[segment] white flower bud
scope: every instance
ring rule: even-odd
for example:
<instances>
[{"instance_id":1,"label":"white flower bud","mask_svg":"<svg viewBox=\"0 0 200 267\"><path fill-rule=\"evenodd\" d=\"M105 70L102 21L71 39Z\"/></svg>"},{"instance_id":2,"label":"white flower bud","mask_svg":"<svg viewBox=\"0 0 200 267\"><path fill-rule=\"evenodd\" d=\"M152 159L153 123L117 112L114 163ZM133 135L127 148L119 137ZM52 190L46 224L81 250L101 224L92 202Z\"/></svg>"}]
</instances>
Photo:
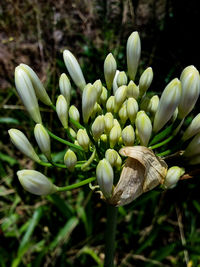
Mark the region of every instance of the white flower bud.
<instances>
[{"instance_id":1,"label":"white flower bud","mask_svg":"<svg viewBox=\"0 0 200 267\"><path fill-rule=\"evenodd\" d=\"M80 114L77 108L73 105L71 105L69 109L69 117L74 120L78 122L79 122L80 118Z\"/></svg>"},{"instance_id":2,"label":"white flower bud","mask_svg":"<svg viewBox=\"0 0 200 267\"><path fill-rule=\"evenodd\" d=\"M182 140L185 141L189 139L200 132L200 112L192 121L188 127L185 131L183 135Z\"/></svg>"},{"instance_id":3,"label":"white flower bud","mask_svg":"<svg viewBox=\"0 0 200 267\"><path fill-rule=\"evenodd\" d=\"M60 95L57 100L56 105L56 111L59 119L64 128L68 128L68 106L67 101L66 101L64 96L62 95Z\"/></svg>"},{"instance_id":4,"label":"white flower bud","mask_svg":"<svg viewBox=\"0 0 200 267\"><path fill-rule=\"evenodd\" d=\"M106 108L108 112L112 112L113 113L115 109L115 105L116 107L115 102L115 96L110 96L107 101L106 104Z\"/></svg>"},{"instance_id":5,"label":"white flower bud","mask_svg":"<svg viewBox=\"0 0 200 267\"><path fill-rule=\"evenodd\" d=\"M113 93L115 96L115 92L116 92L118 88L117 81L118 74L120 73L119 70L116 70L116 71L113 81Z\"/></svg>"},{"instance_id":6,"label":"white flower bud","mask_svg":"<svg viewBox=\"0 0 200 267\"><path fill-rule=\"evenodd\" d=\"M36 73L34 72L32 68L25 64L20 64L20 66L28 75L31 81L37 97L40 101L49 106L53 105L52 104L52 102L49 97L44 87Z\"/></svg>"},{"instance_id":7,"label":"white flower bud","mask_svg":"<svg viewBox=\"0 0 200 267\"><path fill-rule=\"evenodd\" d=\"M99 115L94 121L91 128L94 139L95 140L97 141L103 133L105 128L105 126L104 115Z\"/></svg>"},{"instance_id":8,"label":"white flower bud","mask_svg":"<svg viewBox=\"0 0 200 267\"><path fill-rule=\"evenodd\" d=\"M39 108L38 103L32 83L28 75L24 69L21 67L19 66L15 68L15 83L17 91L24 105L32 118L36 123L40 123L42 122Z\"/></svg>"},{"instance_id":9,"label":"white flower bud","mask_svg":"<svg viewBox=\"0 0 200 267\"><path fill-rule=\"evenodd\" d=\"M182 89L180 102L178 107L179 111L179 116L181 119L186 117L191 111L195 105L195 104L198 99L200 92L200 79L198 70L193 66L187 66L183 71L180 78L182 86Z\"/></svg>"},{"instance_id":10,"label":"white flower bud","mask_svg":"<svg viewBox=\"0 0 200 267\"><path fill-rule=\"evenodd\" d=\"M96 102L92 113L91 116L92 120L93 119L98 115L102 114L103 112L103 111L100 105Z\"/></svg>"},{"instance_id":11,"label":"white flower bud","mask_svg":"<svg viewBox=\"0 0 200 267\"><path fill-rule=\"evenodd\" d=\"M134 124L136 116L139 108L138 105L137 101L133 98L128 98L127 103L127 113L128 117L132 124L133 122Z\"/></svg>"},{"instance_id":12,"label":"white flower bud","mask_svg":"<svg viewBox=\"0 0 200 267\"><path fill-rule=\"evenodd\" d=\"M190 157L195 155L200 154L200 133L196 135L189 144L186 149L184 153L185 158L186 157Z\"/></svg>"},{"instance_id":13,"label":"white flower bud","mask_svg":"<svg viewBox=\"0 0 200 267\"><path fill-rule=\"evenodd\" d=\"M102 87L102 91L99 101L99 103L103 104L105 106L107 100L108 94L108 93L107 89L103 86Z\"/></svg>"},{"instance_id":14,"label":"white flower bud","mask_svg":"<svg viewBox=\"0 0 200 267\"><path fill-rule=\"evenodd\" d=\"M8 132L10 136L12 143L24 154L33 160L37 162L40 162L40 160L34 149L25 135L20 131L16 129L10 129Z\"/></svg>"},{"instance_id":15,"label":"white flower bud","mask_svg":"<svg viewBox=\"0 0 200 267\"><path fill-rule=\"evenodd\" d=\"M116 72L117 66L115 59L112 54L113 53L109 53L106 58L104 62L104 74L106 82L107 88L109 91L112 88L113 80Z\"/></svg>"},{"instance_id":16,"label":"white flower bud","mask_svg":"<svg viewBox=\"0 0 200 267\"><path fill-rule=\"evenodd\" d=\"M75 139L76 139L77 135L75 131L74 132L74 128L73 130L70 126L69 128L69 132L71 136Z\"/></svg>"},{"instance_id":17,"label":"white flower bud","mask_svg":"<svg viewBox=\"0 0 200 267\"><path fill-rule=\"evenodd\" d=\"M108 134L112 128L114 124L114 118L111 112L107 112L104 117L105 125L105 130Z\"/></svg>"},{"instance_id":18,"label":"white flower bud","mask_svg":"<svg viewBox=\"0 0 200 267\"><path fill-rule=\"evenodd\" d=\"M65 73L64 73L62 74L61 75L59 81L59 86L61 94L64 96L69 107L70 104L71 94L71 85L70 81Z\"/></svg>"},{"instance_id":19,"label":"white flower bud","mask_svg":"<svg viewBox=\"0 0 200 267\"><path fill-rule=\"evenodd\" d=\"M125 72L123 71L119 72L119 73L117 77L117 86L119 87L123 85L127 85L128 80Z\"/></svg>"},{"instance_id":20,"label":"white flower bud","mask_svg":"<svg viewBox=\"0 0 200 267\"><path fill-rule=\"evenodd\" d=\"M70 149L69 148L65 154L64 159L64 163L67 167L69 170L69 171L73 172L74 170L74 168L77 162L77 158L75 153Z\"/></svg>"},{"instance_id":21,"label":"white flower bud","mask_svg":"<svg viewBox=\"0 0 200 267\"><path fill-rule=\"evenodd\" d=\"M83 91L82 100L82 114L84 123L87 123L93 111L95 104L97 100L97 92L91 84L87 84L84 89Z\"/></svg>"},{"instance_id":22,"label":"white flower bud","mask_svg":"<svg viewBox=\"0 0 200 267\"><path fill-rule=\"evenodd\" d=\"M117 159L115 163L115 167L119 169L120 169L120 168L122 164L122 160L118 153L117 153L118 155Z\"/></svg>"},{"instance_id":23,"label":"white flower bud","mask_svg":"<svg viewBox=\"0 0 200 267\"><path fill-rule=\"evenodd\" d=\"M107 198L111 197L112 192L113 184L114 175L112 167L109 162L105 159L104 159L100 161L99 162L96 169L97 182L98 182L100 189L102 192L105 198Z\"/></svg>"},{"instance_id":24,"label":"white flower bud","mask_svg":"<svg viewBox=\"0 0 200 267\"><path fill-rule=\"evenodd\" d=\"M115 103L116 105L115 110L116 112L118 108L119 109L123 102L124 102L126 98L127 86L125 85L123 85L119 87L116 92L114 98L115 96Z\"/></svg>"},{"instance_id":25,"label":"white flower bud","mask_svg":"<svg viewBox=\"0 0 200 267\"><path fill-rule=\"evenodd\" d=\"M128 85L127 88L127 96L129 99L129 97L137 99L139 95L139 87L131 80Z\"/></svg>"},{"instance_id":26,"label":"white flower bud","mask_svg":"<svg viewBox=\"0 0 200 267\"><path fill-rule=\"evenodd\" d=\"M34 132L35 138L39 147L42 152L47 158L49 160L51 160L51 149L50 138L48 133L44 127L40 124L36 124L35 129L34 127Z\"/></svg>"},{"instance_id":27,"label":"white flower bud","mask_svg":"<svg viewBox=\"0 0 200 267\"><path fill-rule=\"evenodd\" d=\"M118 113L121 121L123 125L124 123L125 125L125 123L128 118L127 109L126 100L121 107Z\"/></svg>"},{"instance_id":28,"label":"white flower bud","mask_svg":"<svg viewBox=\"0 0 200 267\"><path fill-rule=\"evenodd\" d=\"M139 111L137 114L135 123L138 131L138 135L140 140L140 144L143 146L147 146L149 142L151 136L152 130L152 126L151 121L144 111Z\"/></svg>"},{"instance_id":29,"label":"white flower bud","mask_svg":"<svg viewBox=\"0 0 200 267\"><path fill-rule=\"evenodd\" d=\"M130 78L130 79L134 81L138 66L140 58L141 52L141 47L140 38L138 32L133 32L129 37L127 43L127 58L128 74Z\"/></svg>"},{"instance_id":30,"label":"white flower bud","mask_svg":"<svg viewBox=\"0 0 200 267\"><path fill-rule=\"evenodd\" d=\"M113 149L107 149L105 155L105 157L112 167L114 166L118 158L118 153Z\"/></svg>"},{"instance_id":31,"label":"white flower bud","mask_svg":"<svg viewBox=\"0 0 200 267\"><path fill-rule=\"evenodd\" d=\"M88 149L90 142L88 135L85 129L83 130L84 129L79 129L77 133L77 140L79 145L86 151L88 151Z\"/></svg>"},{"instance_id":32,"label":"white flower bud","mask_svg":"<svg viewBox=\"0 0 200 267\"><path fill-rule=\"evenodd\" d=\"M132 146L134 145L135 137L135 133L133 128L130 124L129 126L126 126L122 131L122 139L125 146Z\"/></svg>"},{"instance_id":33,"label":"white flower bud","mask_svg":"<svg viewBox=\"0 0 200 267\"><path fill-rule=\"evenodd\" d=\"M107 143L107 140L108 138L106 134L103 134L100 136L100 140L105 143Z\"/></svg>"},{"instance_id":34,"label":"white flower bud","mask_svg":"<svg viewBox=\"0 0 200 267\"><path fill-rule=\"evenodd\" d=\"M23 188L27 191L33 194L38 195L46 195L54 193L57 191L57 187L45 176L41 173L37 171L33 170L20 170L22 171L18 171L17 174L19 180Z\"/></svg>"},{"instance_id":35,"label":"white flower bud","mask_svg":"<svg viewBox=\"0 0 200 267\"><path fill-rule=\"evenodd\" d=\"M166 189L173 188L179 180L182 175L183 175L185 171L184 169L177 166L172 166L174 167L169 168L163 184Z\"/></svg>"},{"instance_id":36,"label":"white flower bud","mask_svg":"<svg viewBox=\"0 0 200 267\"><path fill-rule=\"evenodd\" d=\"M181 85L180 81L176 78L175 78L167 85L162 94L159 103L158 108L156 112L154 120L153 129L154 132L158 132L169 120L172 116L174 112L180 101L181 93Z\"/></svg>"},{"instance_id":37,"label":"white flower bud","mask_svg":"<svg viewBox=\"0 0 200 267\"><path fill-rule=\"evenodd\" d=\"M152 82L153 78L153 72L151 67L148 67L142 74L139 81L139 93L141 98L146 92L150 86Z\"/></svg>"},{"instance_id":38,"label":"white flower bud","mask_svg":"<svg viewBox=\"0 0 200 267\"><path fill-rule=\"evenodd\" d=\"M110 143L110 147L113 148L118 141L121 135L121 129L120 125L115 125L111 130L109 135Z\"/></svg>"},{"instance_id":39,"label":"white flower bud","mask_svg":"<svg viewBox=\"0 0 200 267\"><path fill-rule=\"evenodd\" d=\"M159 97L156 95L154 95L150 100L148 105L147 110L152 116L154 116L158 108L159 102Z\"/></svg>"},{"instance_id":40,"label":"white flower bud","mask_svg":"<svg viewBox=\"0 0 200 267\"><path fill-rule=\"evenodd\" d=\"M97 98L99 98L101 96L102 92L102 84L100 79L98 80L96 80L93 84L94 89L97 91Z\"/></svg>"},{"instance_id":41,"label":"white flower bud","mask_svg":"<svg viewBox=\"0 0 200 267\"><path fill-rule=\"evenodd\" d=\"M63 55L64 60L65 64L66 67L72 79L76 85L76 86L82 90L83 90L86 84L82 71L79 64L77 60L72 53L68 50L64 50Z\"/></svg>"}]
</instances>

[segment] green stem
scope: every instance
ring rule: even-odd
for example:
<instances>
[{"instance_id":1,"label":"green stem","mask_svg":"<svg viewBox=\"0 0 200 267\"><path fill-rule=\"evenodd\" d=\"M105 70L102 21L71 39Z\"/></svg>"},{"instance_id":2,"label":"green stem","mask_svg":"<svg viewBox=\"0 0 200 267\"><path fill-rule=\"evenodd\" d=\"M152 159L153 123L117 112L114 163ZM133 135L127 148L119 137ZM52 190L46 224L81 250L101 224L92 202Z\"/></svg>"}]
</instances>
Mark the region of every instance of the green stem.
<instances>
[{"instance_id":1,"label":"green stem","mask_svg":"<svg viewBox=\"0 0 200 267\"><path fill-rule=\"evenodd\" d=\"M157 154L155 155L161 157L166 156L172 153L172 150L170 149L168 150L167 150L163 152Z\"/></svg>"},{"instance_id":2,"label":"green stem","mask_svg":"<svg viewBox=\"0 0 200 267\"><path fill-rule=\"evenodd\" d=\"M94 150L92 154L86 163L85 163L81 166L81 170L84 170L91 164L95 157L96 153L96 149L94 147Z\"/></svg>"},{"instance_id":3,"label":"green stem","mask_svg":"<svg viewBox=\"0 0 200 267\"><path fill-rule=\"evenodd\" d=\"M114 265L114 261L115 245L115 241L117 222L117 216L118 208L112 206L108 204L107 205L107 222L105 236L106 240L105 241L105 258L104 267L113 267Z\"/></svg>"},{"instance_id":4,"label":"green stem","mask_svg":"<svg viewBox=\"0 0 200 267\"><path fill-rule=\"evenodd\" d=\"M55 167L62 168L66 169L67 167L66 165L58 163L52 162L51 163L47 162L39 161L41 162L36 162L42 166L49 167ZM75 168L82 168L83 164L87 163L86 162L86 161L81 162L81 160L79 163L79 160L75 166Z\"/></svg>"},{"instance_id":5,"label":"green stem","mask_svg":"<svg viewBox=\"0 0 200 267\"><path fill-rule=\"evenodd\" d=\"M83 126L78 122L71 118L69 119L71 123L79 129L85 129L85 127Z\"/></svg>"},{"instance_id":6,"label":"green stem","mask_svg":"<svg viewBox=\"0 0 200 267\"><path fill-rule=\"evenodd\" d=\"M70 133L69 128L65 128L65 130L67 134L68 137L73 141L75 141L75 139Z\"/></svg>"},{"instance_id":7,"label":"green stem","mask_svg":"<svg viewBox=\"0 0 200 267\"><path fill-rule=\"evenodd\" d=\"M173 135L171 136L165 140L161 142L156 144L157 145L150 146L149 149L155 149L160 147L166 144L171 141L174 137Z\"/></svg>"},{"instance_id":8,"label":"green stem","mask_svg":"<svg viewBox=\"0 0 200 267\"><path fill-rule=\"evenodd\" d=\"M57 190L59 192L64 191L68 191L82 186L90 183L95 180L96 180L96 177L93 177L89 178L78 183L63 187L58 187Z\"/></svg>"},{"instance_id":9,"label":"green stem","mask_svg":"<svg viewBox=\"0 0 200 267\"><path fill-rule=\"evenodd\" d=\"M61 138L57 136L51 132L46 128L47 131L50 136L54 139L68 146L72 147L81 151L84 151L84 149L80 146L74 144Z\"/></svg>"}]
</instances>

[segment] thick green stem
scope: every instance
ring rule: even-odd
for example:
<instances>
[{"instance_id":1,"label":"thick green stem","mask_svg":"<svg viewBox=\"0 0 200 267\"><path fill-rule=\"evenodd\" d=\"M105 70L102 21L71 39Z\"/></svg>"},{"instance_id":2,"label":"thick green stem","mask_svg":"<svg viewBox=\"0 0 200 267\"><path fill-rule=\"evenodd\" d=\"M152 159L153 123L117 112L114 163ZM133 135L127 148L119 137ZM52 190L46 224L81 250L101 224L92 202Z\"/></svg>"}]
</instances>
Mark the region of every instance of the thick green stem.
<instances>
[{"instance_id":1,"label":"thick green stem","mask_svg":"<svg viewBox=\"0 0 200 267\"><path fill-rule=\"evenodd\" d=\"M166 144L171 141L174 137L172 134L170 137L161 142L149 147L149 149L155 149L160 147Z\"/></svg>"},{"instance_id":2,"label":"thick green stem","mask_svg":"<svg viewBox=\"0 0 200 267\"><path fill-rule=\"evenodd\" d=\"M96 181L96 177L92 177L90 178L89 178L78 183L63 187L58 187L57 190L59 192L64 191L68 191L82 186L90 183L94 181L95 179Z\"/></svg>"},{"instance_id":3,"label":"thick green stem","mask_svg":"<svg viewBox=\"0 0 200 267\"><path fill-rule=\"evenodd\" d=\"M80 146L74 144L61 138L57 136L51 132L46 128L47 131L50 136L51 137L56 140L68 146L72 147L81 151L84 151L84 149Z\"/></svg>"},{"instance_id":4,"label":"thick green stem","mask_svg":"<svg viewBox=\"0 0 200 267\"><path fill-rule=\"evenodd\" d=\"M108 204L107 205L107 222L105 236L105 258L104 267L114 267L114 259L115 247L116 243L115 241L117 222L117 216L118 208L112 206Z\"/></svg>"}]
</instances>

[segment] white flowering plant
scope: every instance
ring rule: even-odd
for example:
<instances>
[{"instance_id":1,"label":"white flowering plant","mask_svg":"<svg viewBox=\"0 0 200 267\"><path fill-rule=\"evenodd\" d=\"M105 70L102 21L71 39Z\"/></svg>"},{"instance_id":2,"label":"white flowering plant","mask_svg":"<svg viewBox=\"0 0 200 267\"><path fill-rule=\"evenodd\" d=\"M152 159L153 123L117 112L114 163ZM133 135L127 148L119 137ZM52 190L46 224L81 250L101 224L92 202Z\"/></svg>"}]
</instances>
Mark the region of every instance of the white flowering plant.
<instances>
[{"instance_id":1,"label":"white flowering plant","mask_svg":"<svg viewBox=\"0 0 200 267\"><path fill-rule=\"evenodd\" d=\"M141 44L138 32L133 32L129 37L127 43L127 73L117 69L117 63L113 55L109 53L104 62L104 69L105 83L98 79L87 84L77 59L68 49L63 52L63 57L69 76L64 73L60 76L59 83L60 94L55 104L50 99L45 88L34 71L27 65L21 64L15 68L15 82L17 91L28 112L35 123L34 134L37 144L46 160L38 155L24 133L16 129L10 129L9 133L12 143L23 153L37 163L43 166L67 169L65 173L73 173L78 182L71 185L60 187L53 184L49 178L34 170L21 170L17 172L19 180L24 189L36 195L45 195L74 189L88 184L90 189L99 192L102 199L112 206L115 213L118 207L128 204L144 193L160 185L165 189L174 187L185 172L185 166L200 164L200 114L197 114L186 129L184 122L188 115L194 108L200 93L200 78L198 70L193 66L186 67L182 72L179 79L175 78L167 85L160 96L151 94L149 89L153 80L153 71L151 67L144 70L137 83L136 76L141 53ZM66 138L62 138L54 134L48 127L47 123L43 122L38 100L55 111L66 134ZM56 163L52 155L51 144L53 140L61 143L65 146L66 150L62 163ZM82 96L80 107L71 102L71 95L72 87L70 77ZM178 166L167 166L167 158L180 158ZM105 266L110 266L106 262L112 262L114 250L105 258ZM87 179L82 179L82 172L87 173ZM107 245L113 247L109 241Z\"/></svg>"}]
</instances>

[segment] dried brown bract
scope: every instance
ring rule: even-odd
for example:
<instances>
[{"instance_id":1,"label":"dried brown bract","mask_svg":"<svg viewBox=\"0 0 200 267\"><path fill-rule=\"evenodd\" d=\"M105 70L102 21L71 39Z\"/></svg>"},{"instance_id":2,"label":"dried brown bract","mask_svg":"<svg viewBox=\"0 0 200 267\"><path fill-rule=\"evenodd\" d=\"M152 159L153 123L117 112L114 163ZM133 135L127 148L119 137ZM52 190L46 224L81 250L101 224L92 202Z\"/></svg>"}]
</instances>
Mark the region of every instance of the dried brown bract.
<instances>
[{"instance_id":1,"label":"dried brown bract","mask_svg":"<svg viewBox=\"0 0 200 267\"><path fill-rule=\"evenodd\" d=\"M115 206L122 206L128 204L138 197L143 193L148 191L154 188L158 185L163 183L165 177L167 172L167 165L165 161L155 155L152 150L142 146L134 146L132 147L126 147L122 148L119 152L122 156L128 156L124 167L122 170L120 178L113 192L113 196L109 199L109 203Z\"/></svg>"}]
</instances>

